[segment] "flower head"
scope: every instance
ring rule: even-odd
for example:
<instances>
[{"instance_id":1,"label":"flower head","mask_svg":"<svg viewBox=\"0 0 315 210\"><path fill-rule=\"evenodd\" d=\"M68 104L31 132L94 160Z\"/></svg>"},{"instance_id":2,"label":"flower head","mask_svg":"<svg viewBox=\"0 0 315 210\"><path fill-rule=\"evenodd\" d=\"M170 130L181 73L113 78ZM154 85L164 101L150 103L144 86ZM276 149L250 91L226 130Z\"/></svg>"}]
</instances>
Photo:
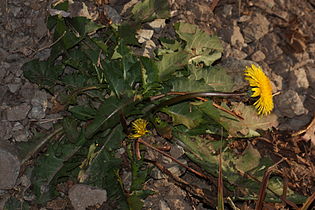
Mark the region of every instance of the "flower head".
<instances>
[{"instance_id":1,"label":"flower head","mask_svg":"<svg viewBox=\"0 0 315 210\"><path fill-rule=\"evenodd\" d=\"M134 133L129 135L128 137L134 139L135 139L139 138L143 136L147 133L149 133L149 130L146 129L148 122L145 120L140 118L138 119L133 122L132 123L132 129L134 132Z\"/></svg>"},{"instance_id":2,"label":"flower head","mask_svg":"<svg viewBox=\"0 0 315 210\"><path fill-rule=\"evenodd\" d=\"M251 97L259 97L259 98L254 104L254 105L257 109L259 114L265 115L270 114L274 107L272 96L272 88L271 83L269 79L265 74L261 68L256 66L252 63L251 67L246 66L245 73L245 79L249 81L249 84L252 88L252 93Z\"/></svg>"}]
</instances>

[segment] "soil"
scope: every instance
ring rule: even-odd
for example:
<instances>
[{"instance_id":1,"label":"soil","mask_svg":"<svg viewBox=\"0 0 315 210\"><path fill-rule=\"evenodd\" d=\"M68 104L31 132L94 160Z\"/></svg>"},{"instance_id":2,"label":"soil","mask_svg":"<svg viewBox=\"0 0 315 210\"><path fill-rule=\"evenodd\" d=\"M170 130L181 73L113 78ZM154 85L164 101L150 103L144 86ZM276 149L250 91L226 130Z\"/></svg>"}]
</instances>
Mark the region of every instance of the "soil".
<instances>
[{"instance_id":1,"label":"soil","mask_svg":"<svg viewBox=\"0 0 315 210\"><path fill-rule=\"evenodd\" d=\"M315 2L311 0L261 0L257 1L213 0L169 0L172 17L166 24L171 24L177 21L183 21L195 24L205 31L211 34L217 34L222 40L224 48L224 54L220 62L224 64L236 60L252 60L262 67L272 81L275 95L275 108L274 112L278 117L279 125L272 131L259 138L248 140L245 144L252 144L263 153L272 154L275 161L282 160L278 173L286 176L288 180L287 186L306 196L312 195L315 191L315 149L315 124L314 120L315 92ZM36 127L45 130L49 130L54 122L62 117L58 114L52 114L48 112L52 105L52 97L47 93L25 79L20 68L26 62L34 58L45 59L50 54L51 36L46 27L47 9L52 1L38 0L4 0L0 8L0 141L9 142L16 142L27 141L32 135L32 128ZM212 209L212 205L206 205L200 201L207 201L207 199L198 197L174 179L156 170L154 178L147 183L146 188L159 192L145 200L145 209ZM100 11L106 4L120 13L127 1L110 0L84 1L91 10ZM207 182L197 178L189 172L179 171L179 176L188 183L192 183L205 190L216 198L215 188ZM65 196L48 203L42 209L72 209L69 198ZM267 204L273 208L289 208L290 204ZM253 208L254 202L244 202L238 205L244 208ZM2 198L8 197L5 191L0 190L0 210ZM243 141L234 147L241 150L245 147ZM67 190L72 184L67 182L64 187L67 196ZM198 168L194 164L188 161L187 165ZM107 209L104 203L99 209ZM151 155L157 159L157 153ZM35 205L32 209L39 209ZM25 187L30 186L24 183Z\"/></svg>"}]
</instances>

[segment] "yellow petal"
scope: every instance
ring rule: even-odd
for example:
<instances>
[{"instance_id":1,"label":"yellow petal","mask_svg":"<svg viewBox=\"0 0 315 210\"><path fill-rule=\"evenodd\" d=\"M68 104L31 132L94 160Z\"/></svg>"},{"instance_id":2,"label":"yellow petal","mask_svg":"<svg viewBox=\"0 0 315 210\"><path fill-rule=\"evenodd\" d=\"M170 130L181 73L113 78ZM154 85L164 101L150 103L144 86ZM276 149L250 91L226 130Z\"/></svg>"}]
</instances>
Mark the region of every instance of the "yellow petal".
<instances>
[{"instance_id":1,"label":"yellow petal","mask_svg":"<svg viewBox=\"0 0 315 210\"><path fill-rule=\"evenodd\" d=\"M254 105L258 111L258 113L263 115L268 114L272 111L274 107L273 103L272 94L272 88L271 83L269 79L262 70L261 68L252 64L251 67L246 66L245 73L245 78L249 83L249 84L252 88L252 93L251 97L259 97L257 101L254 104Z\"/></svg>"}]
</instances>

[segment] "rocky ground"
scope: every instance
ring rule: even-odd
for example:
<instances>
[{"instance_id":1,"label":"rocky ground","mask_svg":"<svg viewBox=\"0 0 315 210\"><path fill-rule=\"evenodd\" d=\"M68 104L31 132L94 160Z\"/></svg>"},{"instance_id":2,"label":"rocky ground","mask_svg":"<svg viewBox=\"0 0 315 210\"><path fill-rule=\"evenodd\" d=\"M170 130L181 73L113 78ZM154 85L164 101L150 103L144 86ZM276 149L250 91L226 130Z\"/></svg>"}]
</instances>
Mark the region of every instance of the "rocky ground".
<instances>
[{"instance_id":1,"label":"rocky ground","mask_svg":"<svg viewBox=\"0 0 315 210\"><path fill-rule=\"evenodd\" d=\"M298 131L310 123L314 116L315 98L315 23L315 2L311 0L298 1L292 0L277 0L241 1L223 0L219 1L197 0L170 0L172 18L167 24L177 21L184 21L198 25L204 30L212 34L216 34L222 38L224 47L224 55L221 61L223 65L230 66L237 65L245 60L251 60L262 66L272 80L275 94L275 112L278 117L279 125L277 129L281 130ZM49 112L52 105L52 96L29 82L22 76L21 66L27 61L34 58L44 59L49 55L50 35L46 27L47 8L49 7L49 2L44 0L5 0L0 5L0 125L0 142L16 142L27 141L32 135L34 128L38 129L49 130L54 122L62 116ZM145 205L147 209L203 209L194 198L189 198L188 193L172 183L156 172L156 180L148 183L148 188L160 193L148 198ZM86 1L86 5L99 4L107 4L119 12L123 11L124 1L111 0L107 1ZM6 154L4 149L0 148L0 158ZM51 209L57 209L58 202L47 205L52 205ZM1 168L0 177L7 172ZM187 180L192 179L189 174L185 174ZM10 182L10 177L5 181L0 183ZM0 190L0 196L6 192ZM73 192L74 199L78 199ZM312 138L315 141L314 132Z\"/></svg>"}]
</instances>

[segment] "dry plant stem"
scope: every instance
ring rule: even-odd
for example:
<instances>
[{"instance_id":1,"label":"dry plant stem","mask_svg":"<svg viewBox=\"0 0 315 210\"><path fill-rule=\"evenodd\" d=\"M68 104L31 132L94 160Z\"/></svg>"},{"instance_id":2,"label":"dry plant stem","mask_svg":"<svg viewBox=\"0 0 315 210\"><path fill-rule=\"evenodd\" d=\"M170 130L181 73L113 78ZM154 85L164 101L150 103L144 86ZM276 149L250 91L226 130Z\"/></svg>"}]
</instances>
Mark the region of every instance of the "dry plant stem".
<instances>
[{"instance_id":1,"label":"dry plant stem","mask_svg":"<svg viewBox=\"0 0 315 210\"><path fill-rule=\"evenodd\" d=\"M169 92L165 94L161 94L154 96L150 97L150 101L152 101L157 100L166 96L177 95L184 95L189 93L187 92ZM206 99L205 99L201 98L206 101L208 100Z\"/></svg>"},{"instance_id":2,"label":"dry plant stem","mask_svg":"<svg viewBox=\"0 0 315 210\"><path fill-rule=\"evenodd\" d=\"M280 198L283 202L283 203L288 205L292 207L294 209L299 209L297 205L291 201L289 200L288 200L282 196L280 196Z\"/></svg>"},{"instance_id":3,"label":"dry plant stem","mask_svg":"<svg viewBox=\"0 0 315 210\"><path fill-rule=\"evenodd\" d=\"M220 0L213 0L210 5L210 10L213 12L219 1Z\"/></svg>"},{"instance_id":4,"label":"dry plant stem","mask_svg":"<svg viewBox=\"0 0 315 210\"><path fill-rule=\"evenodd\" d=\"M273 97L281 94L281 92L279 91L273 94L272 95Z\"/></svg>"},{"instance_id":5,"label":"dry plant stem","mask_svg":"<svg viewBox=\"0 0 315 210\"><path fill-rule=\"evenodd\" d=\"M55 117L57 118L48 119L44 119L38 120L34 119L28 120L31 122L38 122L39 124L43 124L59 120L63 119L65 117Z\"/></svg>"},{"instance_id":6,"label":"dry plant stem","mask_svg":"<svg viewBox=\"0 0 315 210\"><path fill-rule=\"evenodd\" d=\"M315 124L315 114L314 112L314 116L312 121L311 122L306 128L292 134L292 136L296 136L300 135L304 133L314 126Z\"/></svg>"},{"instance_id":7,"label":"dry plant stem","mask_svg":"<svg viewBox=\"0 0 315 210\"><path fill-rule=\"evenodd\" d=\"M187 92L170 92L166 94L161 94L153 97L152 96L151 101L164 97L168 95L181 95L190 94ZM228 110L221 106L213 102L213 106L214 106L222 111L223 111L236 117L242 120L243 120L245 119L241 116L240 116L233 112ZM196 99L200 100L205 102L209 100L201 97L196 97Z\"/></svg>"},{"instance_id":8,"label":"dry plant stem","mask_svg":"<svg viewBox=\"0 0 315 210\"><path fill-rule=\"evenodd\" d=\"M237 170L240 175L253 180L257 182L258 183L262 184L262 181L259 180L255 177L250 174L249 174L246 172L244 172ZM294 204L295 205L290 204L293 203L287 200L288 199L283 198L283 196L278 197L284 202L289 205L293 207L294 209L296 205ZM267 188L268 190L276 196L280 196L278 194L268 187ZM287 159L285 157L281 156L279 156L283 159L278 162L283 161L287 161Z\"/></svg>"},{"instance_id":9,"label":"dry plant stem","mask_svg":"<svg viewBox=\"0 0 315 210\"><path fill-rule=\"evenodd\" d=\"M288 178L286 174L284 174L283 181L283 191L282 196L285 200L286 199L288 188Z\"/></svg>"},{"instance_id":10,"label":"dry plant stem","mask_svg":"<svg viewBox=\"0 0 315 210\"><path fill-rule=\"evenodd\" d=\"M148 161L155 165L155 166L165 174L172 178L176 183L178 185L193 195L194 195L200 198L206 203L208 203L211 207L215 208L215 204L212 197L206 193L205 193L203 189L197 186L191 184L182 179L177 176L174 175L167 169L161 164L156 161L148 160L146 161Z\"/></svg>"},{"instance_id":11,"label":"dry plant stem","mask_svg":"<svg viewBox=\"0 0 315 210\"><path fill-rule=\"evenodd\" d=\"M143 144L148 147L154 150L171 159L175 162L182 166L183 167L199 176L204 178L208 180L212 180L210 178L205 175L200 172L197 171L185 165L170 155L156 148L150 144L144 141L144 140L140 138L139 137L138 142Z\"/></svg>"},{"instance_id":12,"label":"dry plant stem","mask_svg":"<svg viewBox=\"0 0 315 210\"><path fill-rule=\"evenodd\" d=\"M33 55L34 55L39 52L46 49L50 48L58 42L65 36L66 32L65 30L64 33L59 37L52 43L37 50Z\"/></svg>"},{"instance_id":13,"label":"dry plant stem","mask_svg":"<svg viewBox=\"0 0 315 210\"><path fill-rule=\"evenodd\" d=\"M135 141L135 151L137 160L140 160L141 159L140 146L138 139Z\"/></svg>"},{"instance_id":14,"label":"dry plant stem","mask_svg":"<svg viewBox=\"0 0 315 210\"><path fill-rule=\"evenodd\" d=\"M219 162L219 166L218 183L218 210L224 210L224 203L223 188L223 184L222 167L222 152L220 147Z\"/></svg>"},{"instance_id":15,"label":"dry plant stem","mask_svg":"<svg viewBox=\"0 0 315 210\"><path fill-rule=\"evenodd\" d=\"M284 173L283 182L283 193L281 197L280 195L280 199L284 202L282 203L285 203L289 205L295 209L299 209L298 208L295 203L291 202L291 201L286 199L287 192L288 188L288 178Z\"/></svg>"},{"instance_id":16,"label":"dry plant stem","mask_svg":"<svg viewBox=\"0 0 315 210\"><path fill-rule=\"evenodd\" d=\"M223 111L235 117L236 117L241 120L243 120L245 119L241 116L229 110L228 110L221 106L213 102L213 104L212 102L213 106L221 110L222 111Z\"/></svg>"},{"instance_id":17,"label":"dry plant stem","mask_svg":"<svg viewBox=\"0 0 315 210\"><path fill-rule=\"evenodd\" d=\"M315 192L309 197L308 198L301 208L298 210L305 210L309 209L309 208L314 201L315 199Z\"/></svg>"},{"instance_id":18,"label":"dry plant stem","mask_svg":"<svg viewBox=\"0 0 315 210\"><path fill-rule=\"evenodd\" d=\"M263 205L266 194L267 186L268 186L269 178L271 174L280 163L283 162L284 159L282 159L276 163L272 166L267 169L264 174L263 180L262 180L259 192L259 196L258 200L256 204L255 210L259 210L263 209Z\"/></svg>"},{"instance_id":19,"label":"dry plant stem","mask_svg":"<svg viewBox=\"0 0 315 210\"><path fill-rule=\"evenodd\" d=\"M239 208L235 206L235 205L230 197L227 197L226 199L228 203L233 210L241 210Z\"/></svg>"},{"instance_id":20,"label":"dry plant stem","mask_svg":"<svg viewBox=\"0 0 315 210\"><path fill-rule=\"evenodd\" d=\"M96 90L101 89L101 87L95 86L88 86L90 87L86 87L78 89L72 92L71 95L76 95L82 92L88 91L91 90Z\"/></svg>"}]
</instances>

